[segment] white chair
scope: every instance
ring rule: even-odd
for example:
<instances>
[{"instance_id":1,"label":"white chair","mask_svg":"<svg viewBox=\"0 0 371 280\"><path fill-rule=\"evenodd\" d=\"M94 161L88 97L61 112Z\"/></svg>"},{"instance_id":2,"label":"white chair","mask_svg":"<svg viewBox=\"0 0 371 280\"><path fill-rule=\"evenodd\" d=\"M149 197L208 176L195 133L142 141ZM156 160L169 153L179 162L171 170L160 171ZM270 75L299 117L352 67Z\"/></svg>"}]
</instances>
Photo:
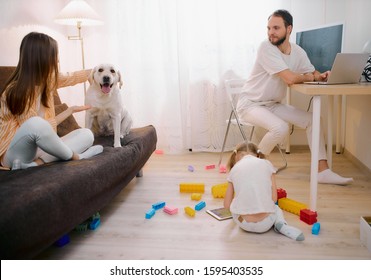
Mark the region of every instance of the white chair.
<instances>
[{"instance_id":1,"label":"white chair","mask_svg":"<svg viewBox=\"0 0 371 280\"><path fill-rule=\"evenodd\" d=\"M227 124L227 128L224 139L220 156L219 165L221 164L226 142L231 124L233 125L237 125L241 133L242 137L245 141L251 141L254 132L255 126L249 123L240 121L236 110L236 105L243 86L246 80L242 79L232 79L230 80L226 80L225 83L226 92L232 108L230 115L228 120L226 120ZM281 155L282 159L284 163L282 166L277 169L277 172L282 170L287 167L287 161L279 145L275 147L277 147ZM247 138L243 127L250 127L251 129L249 137Z\"/></svg>"}]
</instances>

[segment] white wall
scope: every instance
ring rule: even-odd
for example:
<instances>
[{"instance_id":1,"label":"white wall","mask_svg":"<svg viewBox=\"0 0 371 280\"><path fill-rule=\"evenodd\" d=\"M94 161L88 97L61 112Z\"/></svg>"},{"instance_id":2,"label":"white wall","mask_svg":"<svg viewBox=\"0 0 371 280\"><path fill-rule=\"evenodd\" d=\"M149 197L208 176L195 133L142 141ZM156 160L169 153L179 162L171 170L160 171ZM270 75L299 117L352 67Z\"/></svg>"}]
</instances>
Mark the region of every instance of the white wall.
<instances>
[{"instance_id":1,"label":"white wall","mask_svg":"<svg viewBox=\"0 0 371 280\"><path fill-rule=\"evenodd\" d=\"M54 37L59 42L61 71L69 71L81 68L80 44L75 41L67 41L67 35L76 35L76 28L57 25L53 20L62 8L67 4L69 0L35 0L31 1L23 0L0 0L0 10L3 11L0 21L0 48L2 53L0 57L0 65L15 65L18 60L18 48L21 40L25 34L33 30L44 32ZM344 52L360 52L366 41L371 39L371 0L284 0L284 8L290 10L294 17L294 32L298 30L336 22L345 22ZM347 97L346 126L345 149L371 170L371 151L370 147L371 127L371 96L357 97ZM83 33L86 47L98 35L108 31L103 27L87 27L83 29ZM72 93L77 93L78 98L73 102L83 104L82 86L77 86L60 92L62 97ZM307 141L303 131L296 130L290 140L292 144L306 145ZM294 93L292 99L293 104L306 109L310 100ZM86 68L94 66L95 61L94 55L87 54ZM90 5L97 7L104 5L102 1L86 0ZM326 124L326 110L323 109L323 119ZM326 107L326 101L324 97L324 105L322 109Z\"/></svg>"},{"instance_id":2,"label":"white wall","mask_svg":"<svg viewBox=\"0 0 371 280\"><path fill-rule=\"evenodd\" d=\"M315 27L321 25L342 22L345 24L344 33L344 52L361 52L365 43L371 39L371 18L370 14L371 8L371 0L316 0L312 1L298 0L290 2L292 6L291 11L294 16L294 32L297 30ZM346 128L344 148L371 171L371 151L370 147L371 143L371 96L348 96L346 104ZM304 98L299 94L293 93L293 103L307 109L309 98ZM291 144L302 144L305 140L304 131L296 130L291 140ZM327 122L326 105L326 98L323 98L322 114L324 126Z\"/></svg>"}]
</instances>

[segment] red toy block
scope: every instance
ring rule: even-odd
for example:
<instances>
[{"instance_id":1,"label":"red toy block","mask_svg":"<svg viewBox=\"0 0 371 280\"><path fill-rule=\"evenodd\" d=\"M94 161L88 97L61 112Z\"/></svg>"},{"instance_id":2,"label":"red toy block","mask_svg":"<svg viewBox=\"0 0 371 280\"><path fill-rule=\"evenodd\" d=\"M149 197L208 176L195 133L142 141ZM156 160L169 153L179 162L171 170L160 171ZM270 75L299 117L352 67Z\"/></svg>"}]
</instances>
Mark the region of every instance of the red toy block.
<instances>
[{"instance_id":1,"label":"red toy block","mask_svg":"<svg viewBox=\"0 0 371 280\"><path fill-rule=\"evenodd\" d=\"M287 196L287 192L283 189L281 188L277 188L277 199L284 198L288 197Z\"/></svg>"},{"instance_id":2,"label":"red toy block","mask_svg":"<svg viewBox=\"0 0 371 280\"><path fill-rule=\"evenodd\" d=\"M300 210L300 220L310 225L311 225L317 222L317 213L316 211L312 211L308 209L304 209Z\"/></svg>"},{"instance_id":3,"label":"red toy block","mask_svg":"<svg viewBox=\"0 0 371 280\"><path fill-rule=\"evenodd\" d=\"M211 164L213 165L209 165L205 166L205 168L206 170L215 169L215 164Z\"/></svg>"}]
</instances>

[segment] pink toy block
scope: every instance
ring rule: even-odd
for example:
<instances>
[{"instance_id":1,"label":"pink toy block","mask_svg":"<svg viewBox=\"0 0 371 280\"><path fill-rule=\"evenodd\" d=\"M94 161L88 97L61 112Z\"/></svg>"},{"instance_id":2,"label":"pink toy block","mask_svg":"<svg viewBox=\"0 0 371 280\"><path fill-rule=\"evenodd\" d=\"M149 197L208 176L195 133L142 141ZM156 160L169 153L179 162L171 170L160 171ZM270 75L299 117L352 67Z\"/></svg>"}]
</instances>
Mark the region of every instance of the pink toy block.
<instances>
[{"instance_id":1,"label":"pink toy block","mask_svg":"<svg viewBox=\"0 0 371 280\"><path fill-rule=\"evenodd\" d=\"M205 168L206 170L215 169L215 164L211 165L209 165L205 166Z\"/></svg>"},{"instance_id":2,"label":"pink toy block","mask_svg":"<svg viewBox=\"0 0 371 280\"><path fill-rule=\"evenodd\" d=\"M311 225L317 222L317 213L316 211L312 211L308 209L304 209L300 210L300 220L310 225Z\"/></svg>"},{"instance_id":3,"label":"pink toy block","mask_svg":"<svg viewBox=\"0 0 371 280\"><path fill-rule=\"evenodd\" d=\"M178 208L169 206L165 206L163 211L168 214L171 215L177 214L178 212Z\"/></svg>"},{"instance_id":4,"label":"pink toy block","mask_svg":"<svg viewBox=\"0 0 371 280\"><path fill-rule=\"evenodd\" d=\"M226 173L227 171L226 165L220 164L219 167L219 173Z\"/></svg>"},{"instance_id":5,"label":"pink toy block","mask_svg":"<svg viewBox=\"0 0 371 280\"><path fill-rule=\"evenodd\" d=\"M165 153L163 152L165 151L161 150L157 149L159 150L155 150L155 154L161 155Z\"/></svg>"}]
</instances>

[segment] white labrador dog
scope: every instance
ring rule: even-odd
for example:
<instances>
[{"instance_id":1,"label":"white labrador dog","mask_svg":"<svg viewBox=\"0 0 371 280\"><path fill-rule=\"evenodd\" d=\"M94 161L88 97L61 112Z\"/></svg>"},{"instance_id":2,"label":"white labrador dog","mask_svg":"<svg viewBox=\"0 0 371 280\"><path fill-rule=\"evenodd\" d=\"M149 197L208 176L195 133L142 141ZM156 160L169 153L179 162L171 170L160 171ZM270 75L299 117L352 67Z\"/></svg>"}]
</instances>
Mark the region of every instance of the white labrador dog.
<instances>
[{"instance_id":1,"label":"white labrador dog","mask_svg":"<svg viewBox=\"0 0 371 280\"><path fill-rule=\"evenodd\" d=\"M100 64L93 69L89 78L90 85L87 91L85 99L85 105L90 105L92 108L86 111L85 124L86 128L91 129L95 136L99 136L114 135L114 147L121 147L121 143L120 138L122 138L128 134L132 126L132 120L127 110L123 106L122 98L120 90L123 84L120 71L110 64Z\"/></svg>"}]
</instances>

